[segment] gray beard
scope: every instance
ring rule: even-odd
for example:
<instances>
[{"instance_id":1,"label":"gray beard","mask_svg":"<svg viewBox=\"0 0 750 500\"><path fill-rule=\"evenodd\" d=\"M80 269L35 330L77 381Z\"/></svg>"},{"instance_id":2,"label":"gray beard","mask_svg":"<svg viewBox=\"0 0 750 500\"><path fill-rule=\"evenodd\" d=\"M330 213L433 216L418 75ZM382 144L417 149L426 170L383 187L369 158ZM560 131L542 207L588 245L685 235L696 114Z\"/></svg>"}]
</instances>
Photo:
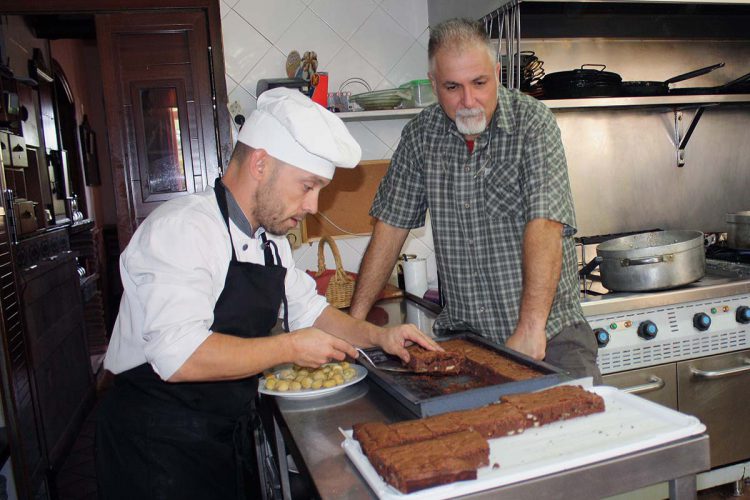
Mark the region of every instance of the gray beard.
<instances>
[{"instance_id":1,"label":"gray beard","mask_svg":"<svg viewBox=\"0 0 750 500\"><path fill-rule=\"evenodd\" d=\"M466 110L458 110L456 116L456 126L459 132L464 135L480 135L486 128L487 124L486 115L483 109L479 108L480 113L475 114L473 113L467 113Z\"/></svg>"}]
</instances>

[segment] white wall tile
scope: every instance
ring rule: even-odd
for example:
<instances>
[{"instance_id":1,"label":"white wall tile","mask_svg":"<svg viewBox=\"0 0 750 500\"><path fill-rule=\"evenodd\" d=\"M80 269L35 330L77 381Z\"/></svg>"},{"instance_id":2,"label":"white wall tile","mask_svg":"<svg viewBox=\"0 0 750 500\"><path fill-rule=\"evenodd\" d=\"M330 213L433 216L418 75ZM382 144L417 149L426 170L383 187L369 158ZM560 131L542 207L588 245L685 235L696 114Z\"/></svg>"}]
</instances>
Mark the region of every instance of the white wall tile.
<instances>
[{"instance_id":1,"label":"white wall tile","mask_svg":"<svg viewBox=\"0 0 750 500\"><path fill-rule=\"evenodd\" d=\"M282 54L276 47L271 47L263 58L260 60L239 84L249 93L257 98L257 83L259 79L278 78L287 78L285 69L286 61L286 55Z\"/></svg>"},{"instance_id":2,"label":"white wall tile","mask_svg":"<svg viewBox=\"0 0 750 500\"><path fill-rule=\"evenodd\" d=\"M382 9L377 8L350 40L351 45L371 63L381 74L387 74L408 49L415 39L405 29L400 26Z\"/></svg>"},{"instance_id":3,"label":"white wall tile","mask_svg":"<svg viewBox=\"0 0 750 500\"><path fill-rule=\"evenodd\" d=\"M319 65L318 70L324 72L335 54L339 52L345 41L337 34L311 10L306 9L288 29L277 45L285 55L296 49L301 55L306 51L316 51Z\"/></svg>"},{"instance_id":4,"label":"white wall tile","mask_svg":"<svg viewBox=\"0 0 750 500\"><path fill-rule=\"evenodd\" d=\"M377 4L371 0L349 0L345 2L341 2L341 0L314 0L308 6L341 37L347 41L361 26L364 22L376 8Z\"/></svg>"},{"instance_id":5,"label":"white wall tile","mask_svg":"<svg viewBox=\"0 0 750 500\"><path fill-rule=\"evenodd\" d=\"M226 74L225 73L225 78L227 90L227 94L229 94L236 88L238 84L230 75Z\"/></svg>"},{"instance_id":6,"label":"white wall tile","mask_svg":"<svg viewBox=\"0 0 750 500\"><path fill-rule=\"evenodd\" d=\"M398 63L396 64L386 76L389 80L393 82L398 86L413 80L420 80L427 79L428 64L427 57L427 51L422 45L415 41Z\"/></svg>"},{"instance_id":7,"label":"white wall tile","mask_svg":"<svg viewBox=\"0 0 750 500\"><path fill-rule=\"evenodd\" d=\"M224 51L226 72L237 82L241 81L265 54L272 45L251 26L236 12L230 11L222 21L222 27Z\"/></svg>"},{"instance_id":8,"label":"white wall tile","mask_svg":"<svg viewBox=\"0 0 750 500\"><path fill-rule=\"evenodd\" d=\"M222 19L232 10L231 5L224 0L220 0L220 15Z\"/></svg>"},{"instance_id":9,"label":"white wall tile","mask_svg":"<svg viewBox=\"0 0 750 500\"><path fill-rule=\"evenodd\" d=\"M288 28L300 15L306 9L305 5L298 0L239 0L233 9L238 13L261 33L265 37L274 44L277 44L282 35Z\"/></svg>"},{"instance_id":10,"label":"white wall tile","mask_svg":"<svg viewBox=\"0 0 750 500\"><path fill-rule=\"evenodd\" d=\"M400 140L401 132L404 126L408 123L409 119L396 119L392 120L375 120L363 121L361 124L369 130L391 149L395 150Z\"/></svg>"},{"instance_id":11,"label":"white wall tile","mask_svg":"<svg viewBox=\"0 0 750 500\"><path fill-rule=\"evenodd\" d=\"M419 37L428 25L428 9L427 0L382 0L380 6L401 26L414 38Z\"/></svg>"},{"instance_id":12,"label":"white wall tile","mask_svg":"<svg viewBox=\"0 0 750 500\"><path fill-rule=\"evenodd\" d=\"M256 99L241 86L238 85L228 96L228 101L230 105L235 101L237 101L241 108L241 114L248 118L251 112L256 109Z\"/></svg>"},{"instance_id":13,"label":"white wall tile","mask_svg":"<svg viewBox=\"0 0 750 500\"><path fill-rule=\"evenodd\" d=\"M385 78L357 52L348 45L344 45L327 66L327 70L329 75L329 91L333 92L338 91L340 86L349 78L356 77L364 79L373 90ZM356 94L368 91L361 83L350 83L344 90Z\"/></svg>"},{"instance_id":14,"label":"white wall tile","mask_svg":"<svg viewBox=\"0 0 750 500\"><path fill-rule=\"evenodd\" d=\"M362 160L371 160L382 159L388 153L389 149L387 145L360 123L356 122L348 122L347 127L354 138L360 145L362 149Z\"/></svg>"},{"instance_id":15,"label":"white wall tile","mask_svg":"<svg viewBox=\"0 0 750 500\"><path fill-rule=\"evenodd\" d=\"M425 28L421 35L417 39L420 44L426 49L428 49L429 45L429 39L430 33L429 28Z\"/></svg>"}]
</instances>

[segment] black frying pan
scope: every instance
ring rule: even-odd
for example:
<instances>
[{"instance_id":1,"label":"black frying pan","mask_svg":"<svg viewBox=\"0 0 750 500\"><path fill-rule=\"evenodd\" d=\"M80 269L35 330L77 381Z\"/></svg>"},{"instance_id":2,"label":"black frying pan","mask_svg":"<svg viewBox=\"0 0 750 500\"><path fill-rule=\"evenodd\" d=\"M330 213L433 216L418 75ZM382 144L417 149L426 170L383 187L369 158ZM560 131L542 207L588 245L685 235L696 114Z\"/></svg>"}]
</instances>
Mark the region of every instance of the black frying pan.
<instances>
[{"instance_id":1,"label":"black frying pan","mask_svg":"<svg viewBox=\"0 0 750 500\"><path fill-rule=\"evenodd\" d=\"M718 94L750 93L750 73L747 73L732 81L722 85L713 87L690 87L675 89L670 89L670 95L695 95Z\"/></svg>"},{"instance_id":2,"label":"black frying pan","mask_svg":"<svg viewBox=\"0 0 750 500\"><path fill-rule=\"evenodd\" d=\"M625 81L621 83L622 96L655 96L668 95L670 91L669 85L678 82L704 75L724 66L726 64L722 62L673 77L665 81Z\"/></svg>"}]
</instances>

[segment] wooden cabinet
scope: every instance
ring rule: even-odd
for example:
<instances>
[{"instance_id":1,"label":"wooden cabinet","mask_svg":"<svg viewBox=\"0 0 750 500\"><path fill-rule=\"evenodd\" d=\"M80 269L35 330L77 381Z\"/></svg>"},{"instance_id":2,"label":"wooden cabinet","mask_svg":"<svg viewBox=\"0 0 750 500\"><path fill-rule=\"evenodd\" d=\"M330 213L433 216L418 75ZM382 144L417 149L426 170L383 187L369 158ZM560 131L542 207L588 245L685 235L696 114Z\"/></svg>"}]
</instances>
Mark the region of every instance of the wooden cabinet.
<instances>
[{"instance_id":1,"label":"wooden cabinet","mask_svg":"<svg viewBox=\"0 0 750 500\"><path fill-rule=\"evenodd\" d=\"M93 401L94 386L89 361L83 315L83 309L75 256L73 252L66 250L42 260L32 268L23 270L20 275L24 319L27 329L28 350L40 416L40 428L45 444L50 467L55 468L60 465L63 453L72 442L83 419L87 404Z\"/></svg>"},{"instance_id":2,"label":"wooden cabinet","mask_svg":"<svg viewBox=\"0 0 750 500\"><path fill-rule=\"evenodd\" d=\"M214 92L212 88L207 20L203 11L158 14L130 13L97 15L96 22L105 98L120 240L123 248L138 224L155 208L169 199L204 190L219 174L220 160L214 112Z\"/></svg>"},{"instance_id":3,"label":"wooden cabinet","mask_svg":"<svg viewBox=\"0 0 750 500\"><path fill-rule=\"evenodd\" d=\"M10 237L7 230L7 218L0 215L0 308L1 316L0 329L3 333L0 345L0 367L2 371L2 384L1 389L6 421L8 442L13 460L15 472L15 481L20 498L33 498L40 489L45 489L45 474L47 467L47 461L44 453L42 440L37 426L38 418L37 406L33 394L33 382L27 350L28 342L24 332L23 318L14 269L14 261L11 249ZM0 204L0 210L4 204Z\"/></svg>"}]
</instances>

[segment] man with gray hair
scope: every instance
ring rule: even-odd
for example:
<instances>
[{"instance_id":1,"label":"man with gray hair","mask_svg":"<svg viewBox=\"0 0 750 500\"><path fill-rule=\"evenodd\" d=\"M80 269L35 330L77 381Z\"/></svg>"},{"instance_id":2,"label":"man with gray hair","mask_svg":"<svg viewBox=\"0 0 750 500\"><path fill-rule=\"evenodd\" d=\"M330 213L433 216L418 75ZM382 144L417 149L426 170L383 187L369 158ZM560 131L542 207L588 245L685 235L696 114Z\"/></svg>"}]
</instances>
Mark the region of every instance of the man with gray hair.
<instances>
[{"instance_id":1,"label":"man with gray hair","mask_svg":"<svg viewBox=\"0 0 750 500\"><path fill-rule=\"evenodd\" d=\"M551 112L541 103L517 91L504 88L499 82L499 67L481 23L455 18L431 28L429 44L429 76L439 103L425 109L406 125L386 176L381 183L370 212L377 220L373 235L363 259L350 312L355 317L364 318L392 270L410 229L422 226L429 207L437 265L446 304L434 326L437 335L469 330L540 360L544 359L575 376L593 376L597 383L601 378L596 363L596 341L578 303L577 262L574 245L575 219L565 157L558 127Z\"/></svg>"},{"instance_id":2,"label":"man with gray hair","mask_svg":"<svg viewBox=\"0 0 750 500\"><path fill-rule=\"evenodd\" d=\"M378 346L408 362L407 343L415 342L430 350L437 345L411 324L384 329L349 316L327 305L324 298L316 294L314 280L295 267L285 233L309 213L316 213L319 191L329 183L337 167L353 168L360 162L361 150L339 118L293 89L277 88L260 95L257 108L243 127L225 175L216 181L214 189L175 199L160 206L144 221L121 256L120 266L124 292L104 366L117 375L97 411L96 460L100 499L220 499L259 498L261 486L254 462L253 431L259 420L255 405L259 373L286 362L314 368L331 361L358 357L354 346ZM287 334L269 335L280 316Z\"/></svg>"}]
</instances>

